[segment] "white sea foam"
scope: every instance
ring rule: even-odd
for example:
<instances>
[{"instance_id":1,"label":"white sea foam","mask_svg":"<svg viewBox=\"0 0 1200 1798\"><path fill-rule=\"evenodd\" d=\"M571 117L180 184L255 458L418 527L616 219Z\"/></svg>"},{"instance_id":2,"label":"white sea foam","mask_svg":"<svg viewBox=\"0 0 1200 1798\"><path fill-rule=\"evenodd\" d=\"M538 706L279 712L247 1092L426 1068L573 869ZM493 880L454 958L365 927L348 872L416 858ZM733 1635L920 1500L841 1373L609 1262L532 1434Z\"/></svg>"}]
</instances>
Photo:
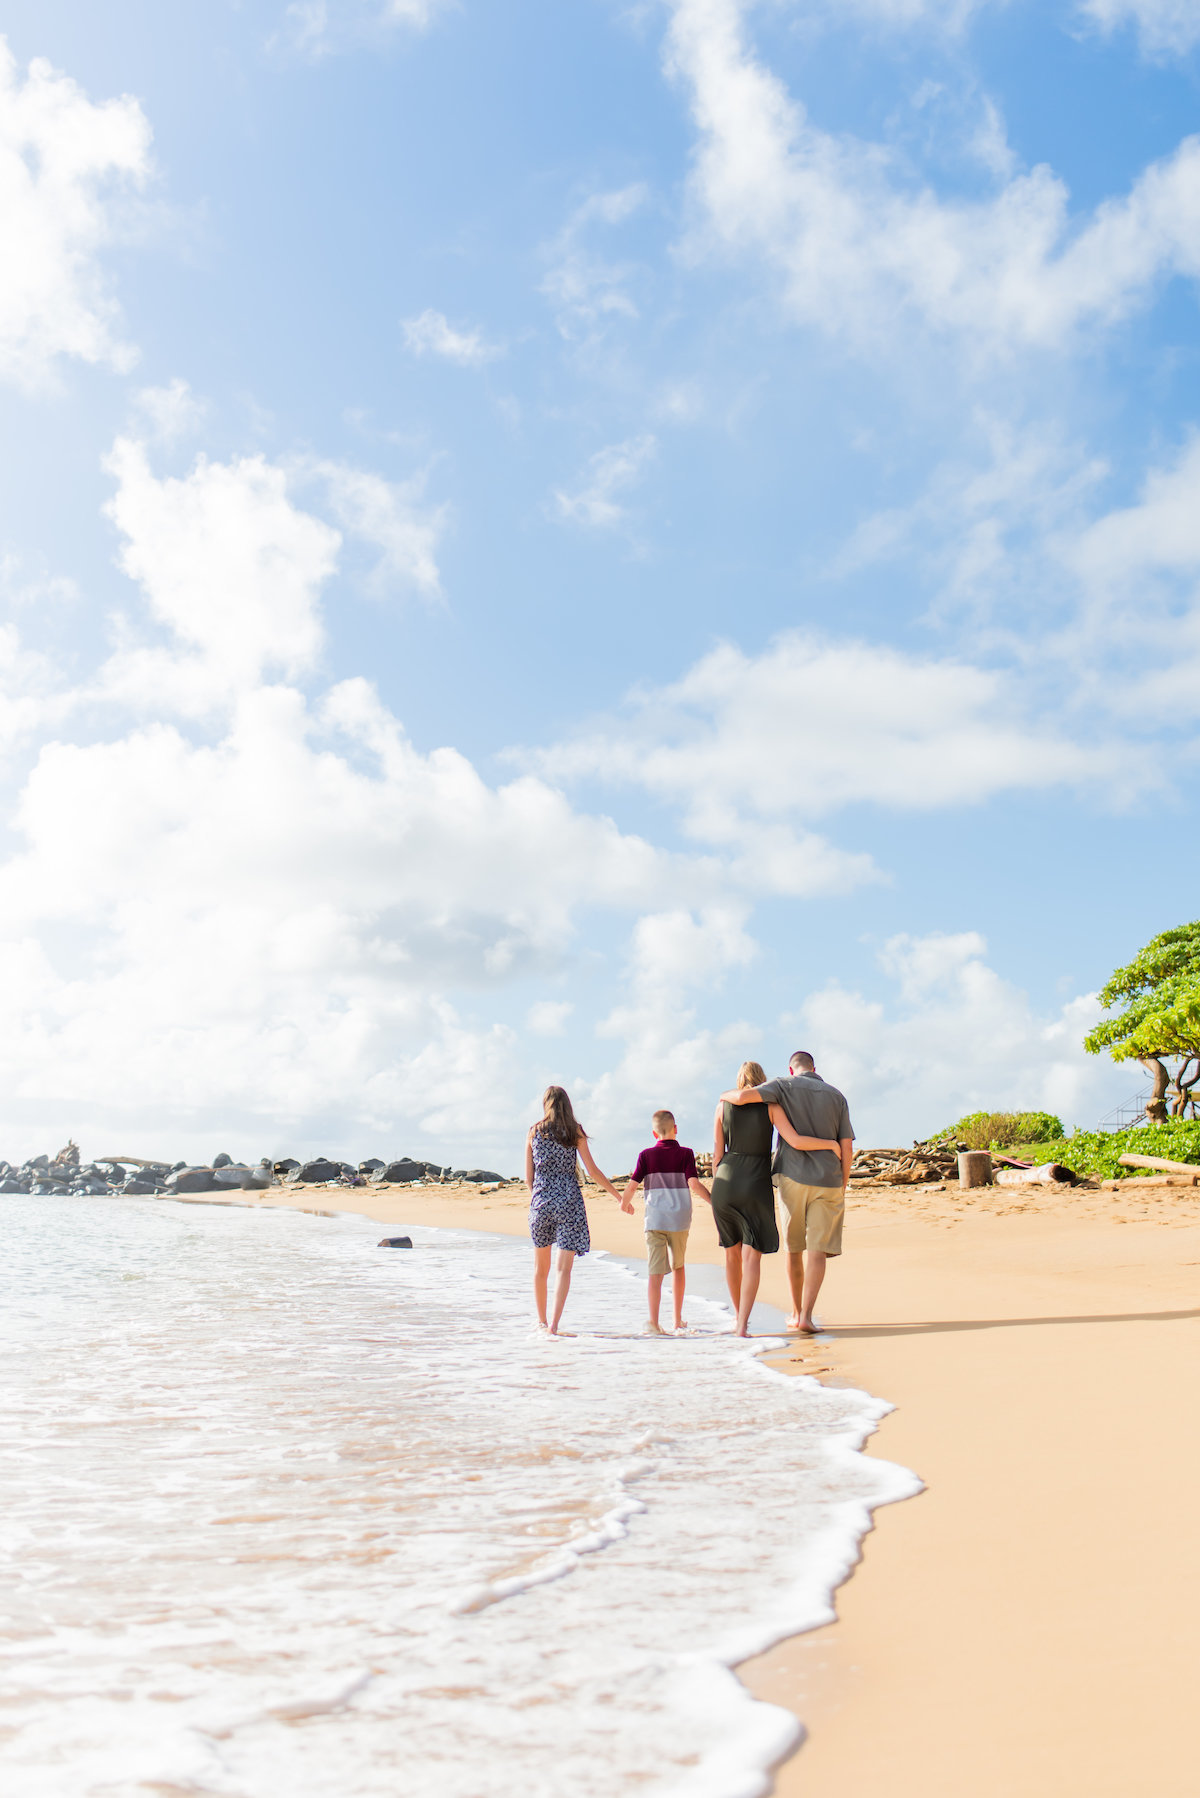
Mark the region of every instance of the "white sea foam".
<instances>
[{"instance_id":1,"label":"white sea foam","mask_svg":"<svg viewBox=\"0 0 1200 1798\"><path fill-rule=\"evenodd\" d=\"M689 1300L699 1333L685 1340L643 1337L644 1288L602 1256L578 1263L562 1340L532 1331L527 1246L506 1239L416 1230L413 1252L376 1250L379 1227L363 1220L138 1201L3 1200L0 1536L10 1592L3 1638L5 1791L15 1798L225 1798L608 1798L630 1781L661 1798L754 1798L798 1735L791 1715L752 1700L730 1669L740 1659L831 1615L830 1592L853 1563L871 1506L916 1490L911 1474L856 1452L886 1406L864 1395L777 1376L720 1328L715 1307Z\"/></svg>"}]
</instances>

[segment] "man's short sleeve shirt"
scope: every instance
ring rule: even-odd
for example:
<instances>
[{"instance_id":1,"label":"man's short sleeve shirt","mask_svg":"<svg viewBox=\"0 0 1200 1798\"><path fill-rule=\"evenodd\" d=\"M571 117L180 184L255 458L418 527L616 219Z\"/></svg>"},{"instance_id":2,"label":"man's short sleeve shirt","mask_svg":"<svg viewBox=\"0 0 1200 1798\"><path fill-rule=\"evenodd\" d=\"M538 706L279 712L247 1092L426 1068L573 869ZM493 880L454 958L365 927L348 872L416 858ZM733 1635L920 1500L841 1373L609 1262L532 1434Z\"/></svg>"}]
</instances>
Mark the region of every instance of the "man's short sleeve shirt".
<instances>
[{"instance_id":1,"label":"man's short sleeve shirt","mask_svg":"<svg viewBox=\"0 0 1200 1798\"><path fill-rule=\"evenodd\" d=\"M772 1080L755 1089L765 1104L779 1104L797 1134L841 1141L854 1135L845 1096L814 1073ZM797 1151L781 1140L773 1163L775 1172L800 1183L817 1186L842 1187L841 1157L834 1151Z\"/></svg>"},{"instance_id":2,"label":"man's short sleeve shirt","mask_svg":"<svg viewBox=\"0 0 1200 1798\"><path fill-rule=\"evenodd\" d=\"M689 1229L692 1219L692 1202L688 1181L698 1177L694 1152L672 1138L660 1141L640 1152L632 1178L644 1188L645 1230L679 1231Z\"/></svg>"}]
</instances>

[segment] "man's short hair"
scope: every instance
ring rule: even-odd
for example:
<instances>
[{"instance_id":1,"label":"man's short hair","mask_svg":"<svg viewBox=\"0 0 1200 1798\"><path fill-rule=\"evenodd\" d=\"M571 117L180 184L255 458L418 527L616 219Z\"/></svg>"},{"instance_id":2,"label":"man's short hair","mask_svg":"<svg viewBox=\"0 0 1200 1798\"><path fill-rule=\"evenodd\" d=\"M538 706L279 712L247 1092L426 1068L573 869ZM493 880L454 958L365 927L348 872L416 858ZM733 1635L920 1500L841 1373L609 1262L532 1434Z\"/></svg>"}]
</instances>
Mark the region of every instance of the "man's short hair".
<instances>
[{"instance_id":1,"label":"man's short hair","mask_svg":"<svg viewBox=\"0 0 1200 1798\"><path fill-rule=\"evenodd\" d=\"M676 1129L676 1120L671 1110L661 1109L653 1114L652 1122L653 1128L658 1135L664 1135L668 1129Z\"/></svg>"},{"instance_id":2,"label":"man's short hair","mask_svg":"<svg viewBox=\"0 0 1200 1798\"><path fill-rule=\"evenodd\" d=\"M809 1052L801 1050L792 1054L789 1063L789 1068L792 1073L798 1072L810 1073L815 1072L815 1062L813 1057Z\"/></svg>"}]
</instances>

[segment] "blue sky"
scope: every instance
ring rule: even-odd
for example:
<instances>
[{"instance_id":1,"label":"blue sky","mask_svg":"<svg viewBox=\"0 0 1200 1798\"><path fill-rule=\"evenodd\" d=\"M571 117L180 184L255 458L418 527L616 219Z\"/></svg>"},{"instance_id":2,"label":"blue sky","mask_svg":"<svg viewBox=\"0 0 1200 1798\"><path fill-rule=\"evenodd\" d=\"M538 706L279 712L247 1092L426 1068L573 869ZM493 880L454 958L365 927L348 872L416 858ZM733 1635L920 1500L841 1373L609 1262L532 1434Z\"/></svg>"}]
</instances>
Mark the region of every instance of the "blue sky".
<instances>
[{"instance_id":1,"label":"blue sky","mask_svg":"<svg viewBox=\"0 0 1200 1798\"><path fill-rule=\"evenodd\" d=\"M1079 1049L1104 977L1152 934L1195 913L1200 607L1198 0L1105 0L1049 6L941 0L583 0L569 8L430 0L91 6L8 3L0 139L3 660L3 1154L24 1155L72 1131L90 1152L171 1153L404 1150L509 1168L544 1082L568 1083L605 1159L624 1162L663 1103L702 1141L715 1095L747 1053L775 1067L801 1043L847 1088L863 1141L908 1140L978 1106L1042 1104L1089 1125L1140 1083Z\"/></svg>"}]
</instances>

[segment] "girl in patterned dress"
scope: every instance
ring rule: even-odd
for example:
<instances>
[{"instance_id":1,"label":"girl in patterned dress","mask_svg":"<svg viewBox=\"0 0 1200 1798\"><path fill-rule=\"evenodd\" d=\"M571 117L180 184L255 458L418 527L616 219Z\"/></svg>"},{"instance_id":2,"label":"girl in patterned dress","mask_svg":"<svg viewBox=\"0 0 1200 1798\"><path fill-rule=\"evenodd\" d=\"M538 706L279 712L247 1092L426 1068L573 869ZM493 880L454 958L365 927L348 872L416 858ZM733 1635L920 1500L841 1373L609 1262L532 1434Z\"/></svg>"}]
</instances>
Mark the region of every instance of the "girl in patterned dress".
<instances>
[{"instance_id":1,"label":"girl in patterned dress","mask_svg":"<svg viewBox=\"0 0 1200 1798\"><path fill-rule=\"evenodd\" d=\"M574 1258L590 1251L590 1238L587 1217L576 1169L577 1154L595 1182L604 1188L627 1213L633 1209L594 1162L585 1132L577 1122L568 1094L559 1086L549 1086L544 1094L544 1118L529 1130L526 1147L526 1182L531 1191L530 1229L535 1251L534 1289L540 1327L556 1335L570 1285ZM547 1322L548 1279L553 1248L558 1250L553 1317Z\"/></svg>"}]
</instances>

